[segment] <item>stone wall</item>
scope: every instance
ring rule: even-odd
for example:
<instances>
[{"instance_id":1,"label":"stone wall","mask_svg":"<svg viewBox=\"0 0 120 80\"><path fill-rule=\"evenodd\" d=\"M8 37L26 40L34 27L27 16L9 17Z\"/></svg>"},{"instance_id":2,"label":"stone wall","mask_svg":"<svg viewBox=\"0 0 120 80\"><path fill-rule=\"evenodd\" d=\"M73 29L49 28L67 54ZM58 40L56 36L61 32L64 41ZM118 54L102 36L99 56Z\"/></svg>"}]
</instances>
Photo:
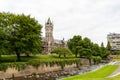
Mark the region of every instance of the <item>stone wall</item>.
<instances>
[{"instance_id":1,"label":"stone wall","mask_svg":"<svg viewBox=\"0 0 120 80\"><path fill-rule=\"evenodd\" d=\"M120 55L111 55L108 57L113 58L120 58Z\"/></svg>"},{"instance_id":2,"label":"stone wall","mask_svg":"<svg viewBox=\"0 0 120 80\"><path fill-rule=\"evenodd\" d=\"M82 58L80 59L82 64L85 65L90 65L89 60L84 58ZM91 64L94 64L93 60L91 60Z\"/></svg>"},{"instance_id":3,"label":"stone wall","mask_svg":"<svg viewBox=\"0 0 120 80\"><path fill-rule=\"evenodd\" d=\"M15 77L20 76L30 75L34 73L36 74L40 73L44 73L53 71L57 71L61 70L61 67L56 65L53 66L53 67L42 65L44 66L39 66L38 69L37 69L32 66L27 66L26 69L19 71L14 68L9 68L5 71L7 72L1 71L0 72L0 79L7 78L9 78L13 76L13 73ZM63 68L65 69L67 69L72 68L77 66L74 64L70 65L68 65Z\"/></svg>"},{"instance_id":4,"label":"stone wall","mask_svg":"<svg viewBox=\"0 0 120 80\"><path fill-rule=\"evenodd\" d=\"M0 79L9 78L13 77L13 73L15 78L16 77L22 76L23 77L24 75L24 78L27 74L27 76L31 76L33 74L37 74L44 75L44 77L47 76L48 73L52 74L50 73L52 72L56 72L54 73L59 75L59 72L62 73L60 75L73 75L79 72L75 71L77 69L72 69L78 66L75 65L77 64L73 64L71 65L67 65L64 67L64 71L63 69L62 71L61 66L54 65L53 67L48 66L44 65L38 67L38 69L37 69L32 66L27 66L26 69L19 71L14 68L9 68L5 71L7 72L0 71ZM87 59L81 59L81 64L82 62L83 66L85 65L89 65L89 60ZM69 70L67 72L65 70ZM81 67L80 65L79 67Z\"/></svg>"},{"instance_id":5,"label":"stone wall","mask_svg":"<svg viewBox=\"0 0 120 80\"><path fill-rule=\"evenodd\" d=\"M30 75L26 75L17 77L13 76L12 78L7 78L4 80L60 80L61 78L65 78L66 77L75 75L80 74L81 74L91 71L95 70L105 65L106 64L101 63L103 64L91 65L92 66L88 65L84 65L79 67L73 68L75 67L68 67L70 68L66 67L66 69L62 70L52 71L48 72L38 73L39 74L35 73Z\"/></svg>"}]
</instances>

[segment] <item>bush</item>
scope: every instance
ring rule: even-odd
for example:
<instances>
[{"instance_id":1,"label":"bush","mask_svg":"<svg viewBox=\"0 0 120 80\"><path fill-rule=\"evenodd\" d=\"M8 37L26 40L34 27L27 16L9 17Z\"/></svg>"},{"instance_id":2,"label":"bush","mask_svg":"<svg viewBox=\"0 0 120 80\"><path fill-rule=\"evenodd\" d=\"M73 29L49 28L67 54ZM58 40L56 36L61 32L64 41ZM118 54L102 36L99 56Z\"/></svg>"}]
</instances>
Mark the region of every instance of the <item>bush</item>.
<instances>
[{"instance_id":1,"label":"bush","mask_svg":"<svg viewBox=\"0 0 120 80\"><path fill-rule=\"evenodd\" d=\"M92 56L92 58L94 62L94 64L97 64L101 62L102 58L99 56Z\"/></svg>"},{"instance_id":2,"label":"bush","mask_svg":"<svg viewBox=\"0 0 120 80\"><path fill-rule=\"evenodd\" d=\"M59 59L63 54L64 58L66 58L66 55L71 55L72 54L70 50L67 48L62 47L58 47L54 49L51 53L54 53L59 55Z\"/></svg>"}]
</instances>

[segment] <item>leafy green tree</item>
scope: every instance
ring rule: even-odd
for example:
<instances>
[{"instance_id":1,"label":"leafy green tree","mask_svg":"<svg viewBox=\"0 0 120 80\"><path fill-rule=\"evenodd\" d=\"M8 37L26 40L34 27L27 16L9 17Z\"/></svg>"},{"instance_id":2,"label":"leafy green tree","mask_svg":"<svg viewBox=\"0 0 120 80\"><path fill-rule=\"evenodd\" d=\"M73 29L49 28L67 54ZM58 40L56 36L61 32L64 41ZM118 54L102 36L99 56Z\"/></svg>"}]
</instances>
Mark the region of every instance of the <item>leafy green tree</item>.
<instances>
[{"instance_id":1,"label":"leafy green tree","mask_svg":"<svg viewBox=\"0 0 120 80\"><path fill-rule=\"evenodd\" d=\"M94 64L99 64L97 63L101 62L102 58L99 56L92 56L92 57Z\"/></svg>"},{"instance_id":2,"label":"leafy green tree","mask_svg":"<svg viewBox=\"0 0 120 80\"><path fill-rule=\"evenodd\" d=\"M102 41L100 48L101 57L103 58L104 57L105 49L103 42Z\"/></svg>"},{"instance_id":3,"label":"leafy green tree","mask_svg":"<svg viewBox=\"0 0 120 80\"><path fill-rule=\"evenodd\" d=\"M100 48L98 44L95 43L95 45L93 42L92 46L91 51L92 49L92 55L95 56L101 56Z\"/></svg>"},{"instance_id":4,"label":"leafy green tree","mask_svg":"<svg viewBox=\"0 0 120 80\"><path fill-rule=\"evenodd\" d=\"M92 53L91 49L83 48L82 48L80 52L80 56L83 58L85 58L89 60L90 66L91 64L92 57Z\"/></svg>"},{"instance_id":5,"label":"leafy green tree","mask_svg":"<svg viewBox=\"0 0 120 80\"><path fill-rule=\"evenodd\" d=\"M7 35L5 34L4 29L3 31L0 27L0 57L1 59L1 55L9 53L8 52L9 47L6 46L8 46L7 43L10 43L5 39L7 39Z\"/></svg>"},{"instance_id":6,"label":"leafy green tree","mask_svg":"<svg viewBox=\"0 0 120 80\"><path fill-rule=\"evenodd\" d=\"M105 48L103 43L101 43L100 51L101 53L101 57L103 58L107 58L110 53L110 51L106 48Z\"/></svg>"},{"instance_id":7,"label":"leafy green tree","mask_svg":"<svg viewBox=\"0 0 120 80\"><path fill-rule=\"evenodd\" d=\"M82 37L78 35L76 36L75 36L71 39L69 39L67 45L68 43L68 48L72 51L73 55L74 53L76 58L79 53L82 46L81 47L82 43Z\"/></svg>"},{"instance_id":8,"label":"leafy green tree","mask_svg":"<svg viewBox=\"0 0 120 80\"><path fill-rule=\"evenodd\" d=\"M14 52L15 52L17 56L17 60L20 61L20 54L24 53L26 54L31 53L35 54L33 53L40 53L41 51L41 30L42 26L38 23L39 22L34 19L36 18L31 18L30 15L27 16L23 14L18 15L10 13L0 13L1 16L2 14L2 17L0 17L1 22L2 21L0 25L2 28L6 28L3 30L5 30L8 37L7 41L9 41L9 45L11 46L9 46L11 50L9 51Z\"/></svg>"},{"instance_id":9,"label":"leafy green tree","mask_svg":"<svg viewBox=\"0 0 120 80\"><path fill-rule=\"evenodd\" d=\"M86 37L83 39L83 48L91 49L92 45L92 43L90 39Z\"/></svg>"},{"instance_id":10,"label":"leafy green tree","mask_svg":"<svg viewBox=\"0 0 120 80\"><path fill-rule=\"evenodd\" d=\"M111 46L109 40L106 47L109 51L111 50Z\"/></svg>"},{"instance_id":11,"label":"leafy green tree","mask_svg":"<svg viewBox=\"0 0 120 80\"><path fill-rule=\"evenodd\" d=\"M72 54L70 50L67 48L62 47L58 47L54 49L53 50L51 53L54 53L59 55L59 59L63 54L64 58L66 58L66 55L71 55Z\"/></svg>"},{"instance_id":12,"label":"leafy green tree","mask_svg":"<svg viewBox=\"0 0 120 80\"><path fill-rule=\"evenodd\" d=\"M115 51L114 54L116 55L120 55L120 51Z\"/></svg>"},{"instance_id":13,"label":"leafy green tree","mask_svg":"<svg viewBox=\"0 0 120 80\"><path fill-rule=\"evenodd\" d=\"M92 53L92 59L94 63L94 64L98 64L101 60L102 59L101 56L102 56L101 51L101 47L99 47L99 45L95 43L92 43L92 49L91 47ZM103 43L102 46L104 46Z\"/></svg>"},{"instance_id":14,"label":"leafy green tree","mask_svg":"<svg viewBox=\"0 0 120 80\"><path fill-rule=\"evenodd\" d=\"M72 39L68 40L68 45L69 49L73 52L71 53L74 53L77 58L78 53L80 57L89 59L90 65L91 63L92 58L93 60L97 62L94 63L98 63L101 58L103 59L107 58L110 53L110 47L111 49L109 42L107 47L104 47L104 45L102 42L100 47L98 44L94 43L88 38L86 37L82 39L82 37L78 35L79 36L74 36Z\"/></svg>"},{"instance_id":15,"label":"leafy green tree","mask_svg":"<svg viewBox=\"0 0 120 80\"><path fill-rule=\"evenodd\" d=\"M9 54L10 47L9 44L8 35L9 37L8 29L9 31L7 24L10 22L8 21L9 17L8 14L2 13L0 13L0 57L1 57L1 55L5 54ZM1 59L1 58L0 58L0 59Z\"/></svg>"}]
</instances>

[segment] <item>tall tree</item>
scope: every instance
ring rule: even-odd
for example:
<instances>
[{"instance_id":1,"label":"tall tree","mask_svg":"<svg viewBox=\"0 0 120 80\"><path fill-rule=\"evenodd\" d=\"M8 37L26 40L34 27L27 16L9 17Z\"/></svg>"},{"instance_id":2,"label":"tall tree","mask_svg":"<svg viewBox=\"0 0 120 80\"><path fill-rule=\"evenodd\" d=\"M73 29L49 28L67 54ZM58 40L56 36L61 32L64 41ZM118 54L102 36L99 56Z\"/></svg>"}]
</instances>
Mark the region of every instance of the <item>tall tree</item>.
<instances>
[{"instance_id":1,"label":"tall tree","mask_svg":"<svg viewBox=\"0 0 120 80\"><path fill-rule=\"evenodd\" d=\"M90 39L86 37L83 39L83 48L91 49L92 45L92 43Z\"/></svg>"},{"instance_id":2,"label":"tall tree","mask_svg":"<svg viewBox=\"0 0 120 80\"><path fill-rule=\"evenodd\" d=\"M100 49L102 59L103 58L107 58L107 57L110 53L110 52L106 47L105 49L104 45L102 41Z\"/></svg>"},{"instance_id":3,"label":"tall tree","mask_svg":"<svg viewBox=\"0 0 120 80\"><path fill-rule=\"evenodd\" d=\"M75 35L72 39L68 40L68 44L67 42L69 49L73 52L71 53L75 54L76 58L79 53L82 43L82 37L79 35L76 36Z\"/></svg>"},{"instance_id":4,"label":"tall tree","mask_svg":"<svg viewBox=\"0 0 120 80\"><path fill-rule=\"evenodd\" d=\"M101 56L100 49L99 45L95 43L92 44L92 49L91 49L92 51L92 55L95 56Z\"/></svg>"},{"instance_id":5,"label":"tall tree","mask_svg":"<svg viewBox=\"0 0 120 80\"><path fill-rule=\"evenodd\" d=\"M91 49L83 48L81 49L81 53L80 53L82 58L85 58L89 60L89 64L91 65L92 53Z\"/></svg>"},{"instance_id":6,"label":"tall tree","mask_svg":"<svg viewBox=\"0 0 120 80\"><path fill-rule=\"evenodd\" d=\"M9 25L8 27L9 22L10 21L8 21L10 16L8 14L4 13L0 13L0 58L1 56L1 55L5 54L9 54L10 50L10 47L8 38L9 34L8 30L10 29L8 29ZM10 15L11 15L11 14L10 13Z\"/></svg>"},{"instance_id":7,"label":"tall tree","mask_svg":"<svg viewBox=\"0 0 120 80\"><path fill-rule=\"evenodd\" d=\"M4 30L0 27L0 58L1 60L1 55L6 54L8 54L9 50L9 45L8 44L9 42L7 40L7 36Z\"/></svg>"},{"instance_id":8,"label":"tall tree","mask_svg":"<svg viewBox=\"0 0 120 80\"><path fill-rule=\"evenodd\" d=\"M108 40L106 48L110 51L111 50L111 46L109 41Z\"/></svg>"},{"instance_id":9,"label":"tall tree","mask_svg":"<svg viewBox=\"0 0 120 80\"><path fill-rule=\"evenodd\" d=\"M23 14L18 15L10 13L0 13L1 14L5 16L1 18L4 22L0 22L2 23L1 25L2 27L6 27L6 33L8 36L8 40L10 43L8 44L12 46L9 47L11 48L11 52L15 52L17 56L17 60L20 61L20 54L24 53L26 54L31 53L35 54L33 53L40 53L41 49L41 29L42 27L35 18L31 18L30 15L27 16Z\"/></svg>"}]
</instances>

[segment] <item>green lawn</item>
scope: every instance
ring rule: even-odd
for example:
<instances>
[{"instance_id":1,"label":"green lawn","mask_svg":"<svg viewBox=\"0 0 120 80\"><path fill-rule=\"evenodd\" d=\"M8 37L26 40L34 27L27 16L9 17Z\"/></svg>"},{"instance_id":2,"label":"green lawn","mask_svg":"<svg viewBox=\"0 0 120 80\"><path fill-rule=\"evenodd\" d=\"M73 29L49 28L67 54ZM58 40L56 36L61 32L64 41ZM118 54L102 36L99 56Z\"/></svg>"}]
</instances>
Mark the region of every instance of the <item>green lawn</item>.
<instances>
[{"instance_id":1,"label":"green lawn","mask_svg":"<svg viewBox=\"0 0 120 80\"><path fill-rule=\"evenodd\" d=\"M26 56L21 56L21 61L19 62L28 62L30 60L37 60L35 59L43 60L47 60L45 61L50 60L63 59L77 59L72 55L70 55L66 58L63 57L59 58L58 55L36 55L28 57ZM8 62L12 63L10 62L16 62L17 59L16 55L2 55L2 57L0 59L1 62L4 63L10 63Z\"/></svg>"},{"instance_id":2,"label":"green lawn","mask_svg":"<svg viewBox=\"0 0 120 80\"><path fill-rule=\"evenodd\" d=\"M63 80L113 80L109 78L104 78L109 75L119 67L116 65L107 65L103 67L96 71L91 72L80 75L78 75L66 78L62 79Z\"/></svg>"},{"instance_id":3,"label":"green lawn","mask_svg":"<svg viewBox=\"0 0 120 80\"><path fill-rule=\"evenodd\" d=\"M120 61L120 58L115 58L112 60L119 61Z\"/></svg>"},{"instance_id":4,"label":"green lawn","mask_svg":"<svg viewBox=\"0 0 120 80\"><path fill-rule=\"evenodd\" d=\"M112 78L110 79L113 80L120 80L120 75L118 75Z\"/></svg>"},{"instance_id":5,"label":"green lawn","mask_svg":"<svg viewBox=\"0 0 120 80\"><path fill-rule=\"evenodd\" d=\"M117 75L117 76L110 78L92 78L80 79L72 79L75 80L120 80L120 75Z\"/></svg>"}]
</instances>

